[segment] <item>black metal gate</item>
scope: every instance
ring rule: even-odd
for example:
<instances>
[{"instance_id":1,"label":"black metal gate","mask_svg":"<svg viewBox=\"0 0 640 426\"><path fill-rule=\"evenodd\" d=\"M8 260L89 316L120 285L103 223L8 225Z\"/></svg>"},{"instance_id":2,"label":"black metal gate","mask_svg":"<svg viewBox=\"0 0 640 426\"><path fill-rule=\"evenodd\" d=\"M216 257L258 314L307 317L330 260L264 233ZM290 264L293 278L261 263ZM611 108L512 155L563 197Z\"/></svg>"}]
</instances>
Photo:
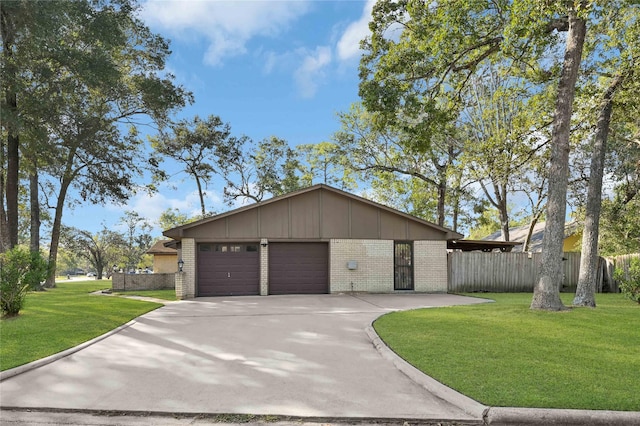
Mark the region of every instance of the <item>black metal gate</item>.
<instances>
[{"instance_id":1,"label":"black metal gate","mask_svg":"<svg viewBox=\"0 0 640 426\"><path fill-rule=\"evenodd\" d=\"M413 247L412 242L394 242L394 290L414 290L413 275Z\"/></svg>"}]
</instances>

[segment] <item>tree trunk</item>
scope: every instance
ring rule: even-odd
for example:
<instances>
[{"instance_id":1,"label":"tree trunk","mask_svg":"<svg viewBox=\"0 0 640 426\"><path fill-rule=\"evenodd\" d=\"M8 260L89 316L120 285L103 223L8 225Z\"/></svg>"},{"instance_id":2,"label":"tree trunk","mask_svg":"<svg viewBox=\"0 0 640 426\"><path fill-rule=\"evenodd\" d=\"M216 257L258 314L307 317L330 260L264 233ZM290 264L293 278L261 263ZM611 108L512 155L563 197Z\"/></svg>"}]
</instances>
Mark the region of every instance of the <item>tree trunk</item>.
<instances>
[{"instance_id":1,"label":"tree trunk","mask_svg":"<svg viewBox=\"0 0 640 426\"><path fill-rule=\"evenodd\" d=\"M536 226L542 212L538 212L540 213L534 215L529 225L529 226L525 240L523 244L523 252L527 252L530 250L531 240L535 226Z\"/></svg>"},{"instance_id":2,"label":"tree trunk","mask_svg":"<svg viewBox=\"0 0 640 426\"><path fill-rule=\"evenodd\" d=\"M445 210L446 204L447 182L447 165L439 165L435 162L436 166L438 179L437 186L438 199L437 204L437 213L438 219L437 224L443 227L445 223Z\"/></svg>"},{"instance_id":3,"label":"tree trunk","mask_svg":"<svg viewBox=\"0 0 640 426\"><path fill-rule=\"evenodd\" d=\"M438 221L438 225L443 227L445 220L445 213L446 191L446 182L440 182L438 186L438 198L437 207Z\"/></svg>"},{"instance_id":4,"label":"tree trunk","mask_svg":"<svg viewBox=\"0 0 640 426\"><path fill-rule=\"evenodd\" d=\"M567 39L562 72L558 86L558 91L551 142L551 162L549 172L549 184L547 208L547 217L543 241L541 266L539 279L534 288L534 293L530 308L556 311L565 309L559 295L562 279L562 264L563 246L569 166L568 161L570 148L569 141L571 116L576 82L580 65L586 30L586 22L577 16L576 10L571 10L569 14L569 28Z\"/></svg>"},{"instance_id":5,"label":"tree trunk","mask_svg":"<svg viewBox=\"0 0 640 426\"><path fill-rule=\"evenodd\" d=\"M6 189L5 182L5 154L4 156L5 148L4 138L0 142L0 253L6 252L9 248L8 229L6 212L5 207L5 193Z\"/></svg>"},{"instance_id":6,"label":"tree trunk","mask_svg":"<svg viewBox=\"0 0 640 426\"><path fill-rule=\"evenodd\" d=\"M96 271L96 280L102 280L103 278L103 274L104 268L101 264L97 266Z\"/></svg>"},{"instance_id":7,"label":"tree trunk","mask_svg":"<svg viewBox=\"0 0 640 426\"><path fill-rule=\"evenodd\" d=\"M496 190L496 198L498 202L498 206L499 215L501 226L501 231L504 241L510 241L509 222L509 215L507 201L507 192L506 185L501 185L501 188L496 185L494 187Z\"/></svg>"},{"instance_id":8,"label":"tree trunk","mask_svg":"<svg viewBox=\"0 0 640 426\"><path fill-rule=\"evenodd\" d=\"M57 256L60 239L61 223L66 195L69 187L75 176L73 169L73 163L77 149L77 147L72 147L67 154L65 169L60 186L60 191L57 198L55 212L51 232L51 237L49 255L49 270L47 278L45 282L45 288L56 288L55 279L57 260Z\"/></svg>"},{"instance_id":9,"label":"tree trunk","mask_svg":"<svg viewBox=\"0 0 640 426\"><path fill-rule=\"evenodd\" d=\"M58 195L55 212L51 233L51 238L49 256L49 272L45 283L45 287L50 288L56 288L55 279L57 260L57 256L60 239L61 221L62 218L64 205L68 188L72 180L66 173L62 180L60 191Z\"/></svg>"},{"instance_id":10,"label":"tree trunk","mask_svg":"<svg viewBox=\"0 0 640 426\"><path fill-rule=\"evenodd\" d=\"M35 168L30 175L30 220L31 218L30 227L30 250L33 252L40 250L40 228L41 224L40 215L39 192L38 172Z\"/></svg>"},{"instance_id":11,"label":"tree trunk","mask_svg":"<svg viewBox=\"0 0 640 426\"><path fill-rule=\"evenodd\" d=\"M103 274L105 263L102 257L101 252L99 247L96 247L95 265L96 271L96 278L97 280L101 280L103 278Z\"/></svg>"},{"instance_id":12,"label":"tree trunk","mask_svg":"<svg viewBox=\"0 0 640 426\"><path fill-rule=\"evenodd\" d=\"M17 99L16 91L14 86L17 73L12 60L15 36L14 26L12 21L11 12L0 4L1 29L3 44L3 52L5 59L4 79L3 83L6 109L3 113L3 119L7 134L7 161L5 194L6 198L6 212L8 249L12 248L18 244L18 217L19 213L18 206L19 180L19 137L17 125L18 116Z\"/></svg>"},{"instance_id":13,"label":"tree trunk","mask_svg":"<svg viewBox=\"0 0 640 426\"><path fill-rule=\"evenodd\" d=\"M7 225L9 249L15 247L18 243L18 221L19 213L18 204L19 182L19 138L14 125L7 125L8 129L7 136L7 149L6 194L6 207ZM8 95L7 98L8 109L15 111L17 108L15 93L13 96Z\"/></svg>"},{"instance_id":14,"label":"tree trunk","mask_svg":"<svg viewBox=\"0 0 640 426\"><path fill-rule=\"evenodd\" d=\"M204 195L202 189L201 183L199 177L196 175L194 175L196 182L200 201L202 217L200 218L205 218L206 214L206 211L204 199Z\"/></svg>"},{"instance_id":15,"label":"tree trunk","mask_svg":"<svg viewBox=\"0 0 640 426\"><path fill-rule=\"evenodd\" d=\"M453 203L452 228L454 232L458 232L458 225L460 209L460 191L456 190L455 193L456 194Z\"/></svg>"},{"instance_id":16,"label":"tree trunk","mask_svg":"<svg viewBox=\"0 0 640 426\"><path fill-rule=\"evenodd\" d=\"M578 285L573 302L574 306L581 306L596 307L595 296L598 273L598 250L599 222L602 200L602 185L607 141L613 106L613 97L622 80L622 76L617 76L613 81L605 93L597 122L590 168L590 176L588 187L585 222L582 240L582 247Z\"/></svg>"},{"instance_id":17,"label":"tree trunk","mask_svg":"<svg viewBox=\"0 0 640 426\"><path fill-rule=\"evenodd\" d=\"M480 178L478 181L489 203L497 209L499 214L501 235L502 235L504 241L509 241L510 236L509 229L509 219L507 201L507 194L506 185L499 186L496 182L492 180L493 197L487 188L486 184Z\"/></svg>"}]
</instances>

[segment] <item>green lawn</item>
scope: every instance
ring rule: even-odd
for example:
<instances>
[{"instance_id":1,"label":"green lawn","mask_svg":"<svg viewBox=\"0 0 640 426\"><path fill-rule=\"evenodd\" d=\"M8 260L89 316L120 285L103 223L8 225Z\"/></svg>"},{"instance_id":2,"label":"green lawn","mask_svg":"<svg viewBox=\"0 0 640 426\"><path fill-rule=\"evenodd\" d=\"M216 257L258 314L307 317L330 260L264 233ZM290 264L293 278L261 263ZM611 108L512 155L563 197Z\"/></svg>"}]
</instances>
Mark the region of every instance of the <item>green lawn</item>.
<instances>
[{"instance_id":1,"label":"green lawn","mask_svg":"<svg viewBox=\"0 0 640 426\"><path fill-rule=\"evenodd\" d=\"M376 321L374 327L384 341L400 356L431 377L486 405L501 406L640 411L640 306L616 294L599 294L596 299L597 309L579 308L559 313L533 311L529 310L532 294L486 294L481 296L492 299L497 303L468 306L414 310L387 314ZM565 304L570 304L574 294L562 294Z\"/></svg>"},{"instance_id":2,"label":"green lawn","mask_svg":"<svg viewBox=\"0 0 640 426\"><path fill-rule=\"evenodd\" d=\"M93 295L89 292L111 287L111 282L91 280L59 283L57 288L42 292L32 292L27 295L25 306L18 317L0 320L0 370L6 370L45 357L69 348L105 333L123 324L140 315L162 306L156 303L145 302L122 298Z\"/></svg>"},{"instance_id":3,"label":"green lawn","mask_svg":"<svg viewBox=\"0 0 640 426\"><path fill-rule=\"evenodd\" d=\"M162 290L141 290L123 291L119 291L113 294L124 296L140 296L151 297L166 300L173 301L177 300L175 290L173 289L164 289Z\"/></svg>"}]
</instances>

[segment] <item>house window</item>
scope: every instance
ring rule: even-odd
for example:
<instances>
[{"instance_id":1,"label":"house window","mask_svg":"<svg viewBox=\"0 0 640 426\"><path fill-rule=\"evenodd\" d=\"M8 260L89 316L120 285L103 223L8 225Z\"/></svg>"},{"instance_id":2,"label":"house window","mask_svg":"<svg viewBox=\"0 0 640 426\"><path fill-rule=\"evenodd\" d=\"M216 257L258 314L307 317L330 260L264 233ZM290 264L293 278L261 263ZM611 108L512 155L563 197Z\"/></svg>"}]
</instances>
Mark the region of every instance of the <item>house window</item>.
<instances>
[{"instance_id":1,"label":"house window","mask_svg":"<svg viewBox=\"0 0 640 426\"><path fill-rule=\"evenodd\" d=\"M413 275L413 246L412 242L394 242L394 290L414 290Z\"/></svg>"},{"instance_id":2,"label":"house window","mask_svg":"<svg viewBox=\"0 0 640 426\"><path fill-rule=\"evenodd\" d=\"M231 253L254 252L258 252L258 245L251 244L247 245L241 244L218 244L214 245L204 244L200 244L200 251L211 251L212 249L216 252L223 253Z\"/></svg>"}]
</instances>

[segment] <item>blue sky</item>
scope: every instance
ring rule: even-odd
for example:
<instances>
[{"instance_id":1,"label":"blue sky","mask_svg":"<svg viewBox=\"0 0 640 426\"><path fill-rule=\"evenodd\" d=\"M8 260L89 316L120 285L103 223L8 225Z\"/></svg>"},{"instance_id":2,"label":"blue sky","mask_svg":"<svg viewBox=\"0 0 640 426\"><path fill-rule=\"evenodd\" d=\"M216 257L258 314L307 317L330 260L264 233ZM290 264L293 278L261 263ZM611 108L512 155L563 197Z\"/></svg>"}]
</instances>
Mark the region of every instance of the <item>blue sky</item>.
<instances>
[{"instance_id":1,"label":"blue sky","mask_svg":"<svg viewBox=\"0 0 640 426\"><path fill-rule=\"evenodd\" d=\"M150 0L143 4L141 16L152 30L170 40L173 53L167 62L167 70L175 75L177 82L194 93L195 103L181 111L176 118L217 115L230 124L234 135L246 135L257 141L273 135L285 139L293 146L303 143L317 143L327 140L340 128L335 113L348 110L350 103L358 101L358 65L360 56L359 41L367 35L372 1L226 1L200 0L164 1ZM140 191L125 205L90 206L82 205L66 211L62 219L65 224L95 231L103 224L114 228L125 210L134 210L154 223L165 208L174 207L190 215L198 214L199 203L195 185L185 174L177 174L153 196ZM207 192L207 209L219 212L230 209L222 201L222 183L217 179L210 183ZM168 170L176 172L180 169L167 163ZM160 230L156 227L153 235L160 236Z\"/></svg>"}]
</instances>

